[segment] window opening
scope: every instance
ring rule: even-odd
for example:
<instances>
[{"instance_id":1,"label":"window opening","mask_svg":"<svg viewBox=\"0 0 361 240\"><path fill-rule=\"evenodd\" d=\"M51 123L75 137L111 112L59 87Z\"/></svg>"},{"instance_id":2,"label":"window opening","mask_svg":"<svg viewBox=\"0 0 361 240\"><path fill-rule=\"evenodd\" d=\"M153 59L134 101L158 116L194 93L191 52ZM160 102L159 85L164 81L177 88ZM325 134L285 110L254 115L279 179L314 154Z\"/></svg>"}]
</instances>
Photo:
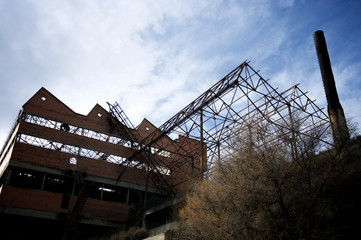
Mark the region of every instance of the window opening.
<instances>
[{"instance_id":1,"label":"window opening","mask_svg":"<svg viewBox=\"0 0 361 240\"><path fill-rule=\"evenodd\" d=\"M75 157L71 157L69 160L69 163L73 165L76 165L77 163L77 159Z\"/></svg>"},{"instance_id":2,"label":"window opening","mask_svg":"<svg viewBox=\"0 0 361 240\"><path fill-rule=\"evenodd\" d=\"M61 126L61 130L66 131L66 132L70 131L70 126L68 124L64 123L62 123Z\"/></svg>"},{"instance_id":3,"label":"window opening","mask_svg":"<svg viewBox=\"0 0 361 240\"><path fill-rule=\"evenodd\" d=\"M127 199L127 189L125 188L108 185L105 185L105 184L101 187L102 195L102 200L107 201L117 202L122 203L126 203Z\"/></svg>"},{"instance_id":4,"label":"window opening","mask_svg":"<svg viewBox=\"0 0 361 240\"><path fill-rule=\"evenodd\" d=\"M103 185L99 183L93 183L88 181L87 180L85 184L88 186L86 186L88 189L88 196L89 198L101 200L101 191L98 189Z\"/></svg>"},{"instance_id":5,"label":"window opening","mask_svg":"<svg viewBox=\"0 0 361 240\"><path fill-rule=\"evenodd\" d=\"M129 195L129 204L134 204L141 203L143 198L144 198L144 192L143 192L136 190L131 190L130 188Z\"/></svg>"},{"instance_id":6,"label":"window opening","mask_svg":"<svg viewBox=\"0 0 361 240\"><path fill-rule=\"evenodd\" d=\"M10 181L10 185L27 188L36 189L40 190L42 186L44 173L39 172L27 169L15 168L13 168L13 169Z\"/></svg>"},{"instance_id":7,"label":"window opening","mask_svg":"<svg viewBox=\"0 0 361 240\"><path fill-rule=\"evenodd\" d=\"M91 130L75 126L36 116L28 114L23 114L23 120L26 122L49 128L65 131L74 134L114 144L123 146L127 148L132 148L138 150L145 146L136 142L132 142L128 140L113 136ZM69 152L74 153L80 149L78 147L52 142L48 142L52 147L62 151ZM31 142L35 145L41 146L44 145L43 139L37 138L23 134L22 135L22 141ZM168 157L169 159L171 153L169 151L152 147L152 154L157 154L163 157ZM119 159L110 161L117 164L121 163L124 159ZM145 127L145 130L150 130L150 127ZM101 115L101 113L97 113Z\"/></svg>"},{"instance_id":8,"label":"window opening","mask_svg":"<svg viewBox=\"0 0 361 240\"><path fill-rule=\"evenodd\" d=\"M72 192L73 182L72 178L68 177L51 174L47 174L45 180L43 190L48 191L59 193L67 194L71 194Z\"/></svg>"}]
</instances>

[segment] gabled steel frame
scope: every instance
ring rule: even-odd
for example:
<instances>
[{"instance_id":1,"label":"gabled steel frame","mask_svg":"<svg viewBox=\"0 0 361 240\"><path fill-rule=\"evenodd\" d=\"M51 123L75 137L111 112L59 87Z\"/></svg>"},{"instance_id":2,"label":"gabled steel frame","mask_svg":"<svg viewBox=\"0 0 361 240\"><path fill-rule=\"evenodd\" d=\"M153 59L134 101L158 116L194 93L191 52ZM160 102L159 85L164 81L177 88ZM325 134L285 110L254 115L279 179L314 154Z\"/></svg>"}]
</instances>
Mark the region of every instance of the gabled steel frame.
<instances>
[{"instance_id":1,"label":"gabled steel frame","mask_svg":"<svg viewBox=\"0 0 361 240\"><path fill-rule=\"evenodd\" d=\"M308 99L307 92L303 92L297 84L282 92L271 86L268 80L266 80L245 61L214 85L158 128L161 131L154 131L140 142L141 149L133 154L129 159L134 159L143 151L151 146L161 147L157 144L164 138L173 138L180 135L200 141L203 151L197 152L186 151L187 147L176 141L177 149L182 149L182 155L176 162L166 163L155 155L151 155L150 162L155 165L160 164L167 164L173 167L180 167L185 165L191 168L202 168L205 173L210 175L215 162L226 156L233 138L246 135L250 128L266 122L273 128L274 133L281 131L296 142L304 136L310 137L314 136L312 132L317 130L321 141L326 144L330 144L330 141L324 139L322 133L328 132L329 126L328 116L316 105L314 100ZM201 157L201 165L195 165L193 159ZM282 141L275 136L269 136L269 141ZM294 119L297 119L297 126L295 127ZM195 177L188 173L190 179ZM189 173L194 171L183 171Z\"/></svg>"}]
</instances>

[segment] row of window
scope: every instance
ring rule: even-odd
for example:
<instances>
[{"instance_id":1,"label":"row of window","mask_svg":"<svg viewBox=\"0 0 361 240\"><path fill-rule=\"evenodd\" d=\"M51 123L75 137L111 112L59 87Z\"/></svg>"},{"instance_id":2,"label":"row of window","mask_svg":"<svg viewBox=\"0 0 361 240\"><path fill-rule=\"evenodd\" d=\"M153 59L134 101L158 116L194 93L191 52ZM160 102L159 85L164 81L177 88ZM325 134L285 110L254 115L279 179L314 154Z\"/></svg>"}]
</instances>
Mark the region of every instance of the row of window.
<instances>
[{"instance_id":1,"label":"row of window","mask_svg":"<svg viewBox=\"0 0 361 240\"><path fill-rule=\"evenodd\" d=\"M32 170L13 167L9 167L6 171L1 180L3 184L6 184L19 187L59 193L70 196L79 196L80 192L86 185L89 191L88 192L87 198L97 199L105 201L109 201L127 204L135 204L141 202L144 198L145 192L117 186L110 185L85 181L85 183L78 182L71 176L63 176L36 171ZM147 193L150 195L157 195L155 194Z\"/></svg>"},{"instance_id":2,"label":"row of window","mask_svg":"<svg viewBox=\"0 0 361 240\"><path fill-rule=\"evenodd\" d=\"M101 160L117 164L124 164L128 160L124 157L109 154L102 152L70 145L54 141L25 134L18 134L16 141L19 142L53 150L61 151L67 153L80 156Z\"/></svg>"},{"instance_id":3,"label":"row of window","mask_svg":"<svg viewBox=\"0 0 361 240\"><path fill-rule=\"evenodd\" d=\"M141 147L139 143L133 142L117 137L113 136L87 129L59 122L53 120L49 120L41 117L35 116L28 114L24 114L22 118L23 121L45 127L64 131L90 138L114 144L123 146L125 147L139 150ZM154 154L161 155L159 156L170 158L172 153L163 149L156 148L151 146L151 153Z\"/></svg>"},{"instance_id":4,"label":"row of window","mask_svg":"<svg viewBox=\"0 0 361 240\"><path fill-rule=\"evenodd\" d=\"M164 166L157 166L146 168L145 164L142 164L138 161L133 160L129 163L127 162L127 158L119 156L93 150L65 144L58 142L53 141L25 134L18 134L16 141L19 142L53 150L61 151L67 153L75 155L104 161L116 164L124 165L128 167L136 167L139 169L147 169L151 171L157 172L161 174L171 176L171 170ZM70 164L76 165L77 161L73 156L69 161Z\"/></svg>"}]
</instances>

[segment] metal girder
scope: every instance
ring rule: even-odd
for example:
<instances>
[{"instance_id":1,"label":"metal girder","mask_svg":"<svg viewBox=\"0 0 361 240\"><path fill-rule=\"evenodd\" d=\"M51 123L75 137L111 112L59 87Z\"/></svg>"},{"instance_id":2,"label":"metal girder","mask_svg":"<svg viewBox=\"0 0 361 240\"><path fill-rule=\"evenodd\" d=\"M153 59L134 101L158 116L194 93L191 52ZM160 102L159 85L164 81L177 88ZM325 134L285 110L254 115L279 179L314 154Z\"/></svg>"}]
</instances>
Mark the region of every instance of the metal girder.
<instances>
[{"instance_id":1,"label":"metal girder","mask_svg":"<svg viewBox=\"0 0 361 240\"><path fill-rule=\"evenodd\" d=\"M307 93L301 91L298 85L293 86L285 91L280 92L267 81L245 61L188 105L159 127L157 131L152 132L140 142L143 148L133 154L131 158L141 154L142 149L153 146L159 146L158 143L162 138L180 135L200 141L205 148L209 174L215 161L220 161L220 157L227 154L227 149L236 135L241 136L250 128L266 122L272 126L275 133L279 131L291 135L297 131L297 135L309 136L312 130L322 128L325 132L329 126L328 116L314 102L307 97ZM181 142L174 141L178 149L182 149L182 154L175 162L165 163L179 168L186 163L187 166L201 168L204 166L196 166L189 160L201 157L202 153L186 150L190 147L183 146ZM154 164L163 161L156 156L152 156ZM297 129L292 122L293 118L297 118ZM270 142L279 140L270 137Z\"/></svg>"}]
</instances>

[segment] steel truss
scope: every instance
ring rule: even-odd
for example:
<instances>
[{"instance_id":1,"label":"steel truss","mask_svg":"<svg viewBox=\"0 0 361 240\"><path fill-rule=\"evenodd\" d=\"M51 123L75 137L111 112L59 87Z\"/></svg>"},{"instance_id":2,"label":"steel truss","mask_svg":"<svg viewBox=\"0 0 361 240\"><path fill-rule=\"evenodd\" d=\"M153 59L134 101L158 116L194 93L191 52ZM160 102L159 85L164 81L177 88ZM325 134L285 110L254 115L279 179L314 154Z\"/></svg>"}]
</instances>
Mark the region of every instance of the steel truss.
<instances>
[{"instance_id":1,"label":"steel truss","mask_svg":"<svg viewBox=\"0 0 361 240\"><path fill-rule=\"evenodd\" d=\"M174 161L167 163L155 155L151 155L150 162L155 165L165 164L171 169L177 168L186 173L194 171L186 171L182 165L191 168L201 168L206 174L210 175L215 162L226 156L229 151L229 146L234 138L248 135L250 128L266 123L272 128L271 132L276 133L269 135L268 140L275 142L282 141L275 135L281 132L296 144L290 148L296 147L297 141L304 137L315 137L314 132L318 132L319 137L329 129L329 123L328 116L316 105L314 100L309 99L306 92L304 92L296 85L282 92L271 86L268 80L266 80L245 61L183 109L158 128L161 131L154 131L140 142L141 149L134 153L128 160L139 158L147 148L151 147L163 148L159 143L166 138L173 138L179 135L199 141L202 151L186 146L189 142L174 141L173 144L177 145L176 149L181 149L181 151L171 153L182 155ZM199 165L195 164L195 159L200 159ZM195 177L188 173L190 179ZM327 144L327 140L319 139Z\"/></svg>"},{"instance_id":2,"label":"steel truss","mask_svg":"<svg viewBox=\"0 0 361 240\"><path fill-rule=\"evenodd\" d=\"M173 189L185 181L191 180L211 175L214 163L227 158L235 138L249 136L250 130L267 124L272 129L267 137L268 141L276 144L287 138L291 140L290 155L292 157L299 141L306 137L314 137L317 131L319 137L330 128L327 115L296 85L282 92L275 88L246 62L244 62L158 128L145 137L140 137L130 121L118 104L109 104L109 124L120 132L120 135L106 134L27 114L22 114L22 119L27 122L110 143L134 150L130 157L112 155L109 153L96 151L23 134L18 136L17 141L33 145L109 162L119 165L139 169L147 180L158 186L169 194L173 193ZM255 146L261 144L256 138L251 140ZM120 173L119 179L127 168ZM179 174L183 174L184 178L179 178ZM322 137L321 141L327 142ZM278 137L282 134L282 140Z\"/></svg>"}]
</instances>

